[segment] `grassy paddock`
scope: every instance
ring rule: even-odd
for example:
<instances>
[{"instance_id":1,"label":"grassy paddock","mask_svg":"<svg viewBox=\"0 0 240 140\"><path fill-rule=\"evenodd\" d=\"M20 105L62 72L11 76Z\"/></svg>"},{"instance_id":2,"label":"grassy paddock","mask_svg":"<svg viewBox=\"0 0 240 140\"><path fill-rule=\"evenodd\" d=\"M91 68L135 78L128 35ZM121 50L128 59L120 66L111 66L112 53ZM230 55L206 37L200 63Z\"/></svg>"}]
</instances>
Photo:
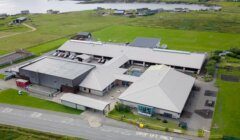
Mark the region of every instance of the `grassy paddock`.
<instances>
[{"instance_id":1,"label":"grassy paddock","mask_svg":"<svg viewBox=\"0 0 240 140\"><path fill-rule=\"evenodd\" d=\"M239 36L240 30L239 26L240 16L240 3L234 2L210 2L210 4L217 4L223 6L222 11L216 12L211 11L182 13L175 13L165 12L157 14L153 16L130 18L122 16L98 16L95 11L90 11L74 12L52 15L46 14L30 15L31 20L26 23L37 28L37 31L0 39L0 55L11 52L17 49L22 48L26 49L32 46L36 46L40 44L82 31L94 32L106 28L106 31L110 29L109 27L116 25L129 25L134 27L128 35L120 26L116 33L110 32L101 32L108 34L103 36L110 36L107 38L103 37L103 40L108 40L131 41L135 35L154 37L154 36L163 38L163 42L167 43L171 48L175 49L184 50L182 49L197 51L209 51L215 49L223 49L231 47L239 47ZM153 33L150 31L140 30L140 34L137 34L127 37L140 28L137 26L150 27L157 32ZM223 32L227 34L219 34L213 32ZM196 31L212 31L210 32L198 32ZM114 38L109 38L112 34ZM39 53L39 49L35 51Z\"/></svg>"},{"instance_id":2,"label":"grassy paddock","mask_svg":"<svg viewBox=\"0 0 240 140\"><path fill-rule=\"evenodd\" d=\"M233 62L239 62L239 60L231 58L226 57L226 59L222 60L220 64L220 66L224 66L223 67L227 65L235 66L237 67L232 69L234 70L228 71L224 69L219 69L218 74L218 78L216 84L219 88L219 91L217 97L217 101L216 105L212 124L211 135L212 137L216 137L231 136L240 138L240 128L239 130L240 122L239 118L240 116L239 108L240 106L240 101L239 103L240 95L239 93L240 89L240 82L229 82L221 80L220 77L221 74L231 75L240 76L240 72L237 68L239 64L237 65L234 63L230 63Z\"/></svg>"},{"instance_id":3,"label":"grassy paddock","mask_svg":"<svg viewBox=\"0 0 240 140\"><path fill-rule=\"evenodd\" d=\"M74 12L59 14L51 15L47 14L29 15L29 18L31 18L31 21L27 21L26 23L36 28L37 30L33 32L27 33L6 38L4 38L0 39L0 52L5 52L3 53L11 52L17 49L21 48L26 49L30 47L39 45L40 44L53 40L57 39L83 31L87 31L92 32L112 25L119 24L123 23L123 22L131 20L131 19L125 17L111 16L106 16L104 17L96 15L94 11L82 11L80 12ZM35 51L39 52L38 50Z\"/></svg>"},{"instance_id":4,"label":"grassy paddock","mask_svg":"<svg viewBox=\"0 0 240 140\"><path fill-rule=\"evenodd\" d=\"M28 51L38 56L43 54L44 53L48 52L52 50L56 49L60 46L66 41L69 39L66 37L58 39L51 41L49 41L45 43L34 46L27 49L27 51Z\"/></svg>"},{"instance_id":5,"label":"grassy paddock","mask_svg":"<svg viewBox=\"0 0 240 140\"><path fill-rule=\"evenodd\" d=\"M79 110L77 110L51 101L45 100L30 96L26 93L25 92L21 95L18 95L18 91L14 89L8 89L0 92L0 103L10 104L14 105L18 105L23 106L35 108L48 110L53 111L68 113L73 114L79 114L83 111Z\"/></svg>"},{"instance_id":6,"label":"grassy paddock","mask_svg":"<svg viewBox=\"0 0 240 140\"><path fill-rule=\"evenodd\" d=\"M108 41L117 42L131 42L136 37L153 37L160 38L162 39L162 43L166 43L167 44L169 49L184 50L188 51L209 52L215 50L223 50L228 49L234 46L240 46L240 34L224 33L208 32L190 31L178 30L168 29L154 28L144 27L122 26L111 26L113 27L106 28L102 30L94 32L94 35L98 40L108 42Z\"/></svg>"},{"instance_id":7,"label":"grassy paddock","mask_svg":"<svg viewBox=\"0 0 240 140\"><path fill-rule=\"evenodd\" d=\"M15 139L20 140L25 140L29 139L34 140L50 140L48 139L55 140L80 140L80 138L76 138L65 136L55 134L44 132L34 130L23 128L12 126L0 124L0 132L1 140L11 140Z\"/></svg>"}]
</instances>

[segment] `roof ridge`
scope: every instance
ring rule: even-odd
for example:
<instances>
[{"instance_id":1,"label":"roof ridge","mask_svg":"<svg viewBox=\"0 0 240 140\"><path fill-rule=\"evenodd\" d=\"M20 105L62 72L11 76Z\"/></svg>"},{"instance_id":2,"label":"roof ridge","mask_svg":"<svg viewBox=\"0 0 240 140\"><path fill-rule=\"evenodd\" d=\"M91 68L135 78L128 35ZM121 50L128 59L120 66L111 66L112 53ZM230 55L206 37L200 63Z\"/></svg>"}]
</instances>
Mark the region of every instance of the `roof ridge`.
<instances>
[{"instance_id":1,"label":"roof ridge","mask_svg":"<svg viewBox=\"0 0 240 140\"><path fill-rule=\"evenodd\" d=\"M93 72L93 76L94 76L98 85L98 89L101 89L101 86L96 75L95 71L91 71Z\"/></svg>"},{"instance_id":2,"label":"roof ridge","mask_svg":"<svg viewBox=\"0 0 240 140\"><path fill-rule=\"evenodd\" d=\"M128 96L130 95L134 95L138 93L139 95L138 91L141 91L139 90L144 91L156 86L160 87L160 84L159 84L165 76L164 76L160 78L159 82L155 82L157 83L150 86L148 86L148 87L143 89L139 89L129 93ZM170 70L168 70L163 74L166 75L166 73ZM165 65L161 65L164 66L167 68L169 68ZM125 97L127 96L122 96ZM161 89L162 89L162 88L161 87Z\"/></svg>"},{"instance_id":3,"label":"roof ridge","mask_svg":"<svg viewBox=\"0 0 240 140\"><path fill-rule=\"evenodd\" d=\"M156 85L152 85L148 87L143 89L139 89L129 93L127 96L123 96L121 97L126 97L132 95L139 94L138 90L139 92L140 90L143 91L147 90L153 87L158 86ZM122 95L123 95L123 94L122 93Z\"/></svg>"},{"instance_id":4,"label":"roof ridge","mask_svg":"<svg viewBox=\"0 0 240 140\"><path fill-rule=\"evenodd\" d=\"M165 75L160 82L159 83L160 90L161 88L162 90L166 96L171 102L175 107L176 108L179 110L179 109L176 105L171 99L166 92L162 87L161 84L164 79L165 79ZM164 74L166 75L167 74L171 71L169 70L174 71L173 69L169 67L168 71ZM177 70L177 72L178 72L178 71Z\"/></svg>"},{"instance_id":5,"label":"roof ridge","mask_svg":"<svg viewBox=\"0 0 240 140\"><path fill-rule=\"evenodd\" d=\"M166 78L166 74L170 71L171 67L164 65L161 66L164 67L167 69L163 74L163 75L158 81L156 84L160 86L160 85L164 78L165 79Z\"/></svg>"}]
</instances>

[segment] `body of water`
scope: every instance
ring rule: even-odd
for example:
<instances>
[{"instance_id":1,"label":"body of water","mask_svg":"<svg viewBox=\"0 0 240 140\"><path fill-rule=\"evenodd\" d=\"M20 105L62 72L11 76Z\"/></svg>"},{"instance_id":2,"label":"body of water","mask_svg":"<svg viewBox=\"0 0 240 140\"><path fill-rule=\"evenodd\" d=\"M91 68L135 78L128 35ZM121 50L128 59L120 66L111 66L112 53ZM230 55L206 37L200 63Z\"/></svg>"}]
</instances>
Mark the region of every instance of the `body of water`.
<instances>
[{"instance_id":1,"label":"body of water","mask_svg":"<svg viewBox=\"0 0 240 140\"><path fill-rule=\"evenodd\" d=\"M86 10L92 10L97 8L98 7L116 9L121 9L126 10L131 9L142 8L157 9L162 8L166 10L172 10L176 8L187 8L190 10L197 10L206 9L211 8L203 5L191 4L177 4L157 3L103 3L85 4L81 4L80 5L78 1L72 1L46 0L0 0L0 13L15 14L20 13L21 10L28 10L32 13L46 13L47 10L51 9L55 10L59 10L61 12L81 11ZM214 7L217 8L219 7Z\"/></svg>"}]
</instances>

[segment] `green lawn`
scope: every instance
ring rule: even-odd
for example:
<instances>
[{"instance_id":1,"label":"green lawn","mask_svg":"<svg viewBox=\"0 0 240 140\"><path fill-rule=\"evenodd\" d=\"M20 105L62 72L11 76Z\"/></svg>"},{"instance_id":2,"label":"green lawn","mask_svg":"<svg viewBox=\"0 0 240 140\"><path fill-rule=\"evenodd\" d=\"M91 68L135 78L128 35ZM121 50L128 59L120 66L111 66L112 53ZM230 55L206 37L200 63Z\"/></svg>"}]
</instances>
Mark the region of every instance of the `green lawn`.
<instances>
[{"instance_id":1,"label":"green lawn","mask_svg":"<svg viewBox=\"0 0 240 140\"><path fill-rule=\"evenodd\" d=\"M108 116L109 117L117 120L123 116L124 115L125 122L131 123L134 124L139 123L143 123L147 128L160 130L164 131L166 127L167 128L172 130L173 129L177 129L182 130L178 125L177 123L170 121L166 122L168 123L163 123L162 120L157 120L156 118L150 117L146 117L141 115L137 115L130 112L129 113L123 112L119 112L114 109L114 110L109 113ZM124 121L123 119L122 121Z\"/></svg>"},{"instance_id":2,"label":"green lawn","mask_svg":"<svg viewBox=\"0 0 240 140\"><path fill-rule=\"evenodd\" d=\"M44 132L34 130L23 128L12 126L0 124L0 134L1 140L80 140L80 138L76 138L65 136L55 134Z\"/></svg>"},{"instance_id":3,"label":"green lawn","mask_svg":"<svg viewBox=\"0 0 240 140\"><path fill-rule=\"evenodd\" d=\"M171 49L198 51L210 51L214 49L225 49L231 47L239 47L240 19L240 12L239 7L240 3L235 2L209 2L223 6L222 11L216 12L211 11L203 12L175 13L164 12L153 16L132 18L117 16L98 16L95 11L89 11L75 12L53 15L46 14L32 15L28 15L32 19L26 23L37 28L36 31L28 33L0 39L0 55L3 54L8 53L20 48L29 48L33 46L37 46L41 44L83 31L96 32L97 37L104 41L112 40L121 41L131 41L134 37L139 36L160 37L163 39L163 43L167 43ZM8 21L0 21L5 29L11 28L7 26ZM35 51L39 54L42 53L41 50L36 48L31 51ZM51 50L44 47L44 51ZM216 32L223 32L227 34L221 34ZM147 28L141 28L138 26L149 27ZM100 33L107 33L104 35L100 35ZM12 20L10 16L7 20ZM131 31L128 33L128 28ZM132 25L132 28L128 27ZM205 31L203 32L197 32L199 31ZM138 29L140 29L138 34ZM152 31L156 30L156 32ZM189 0L192 1L196 0ZM205 32L210 31L212 32Z\"/></svg>"},{"instance_id":4,"label":"green lawn","mask_svg":"<svg viewBox=\"0 0 240 140\"><path fill-rule=\"evenodd\" d=\"M240 82L229 82L221 80L220 77L221 74L233 75L240 76L240 71L236 69L231 71L220 69L218 72L218 78L216 84L219 88L219 92L217 98L217 102L216 106L213 120L212 124L211 135L221 135L232 136L240 138L240 122L239 117L240 119L240 113L239 109L240 105L239 98L240 100ZM230 59L231 62L234 59ZM223 64L226 60L222 62Z\"/></svg>"},{"instance_id":5,"label":"green lawn","mask_svg":"<svg viewBox=\"0 0 240 140\"><path fill-rule=\"evenodd\" d=\"M64 42L68 40L67 36L66 38L62 38L51 41L49 41L45 43L34 46L27 49L27 51L28 51L38 56L43 54L44 53L48 52L52 50L56 49L61 46Z\"/></svg>"},{"instance_id":6,"label":"green lawn","mask_svg":"<svg viewBox=\"0 0 240 140\"><path fill-rule=\"evenodd\" d=\"M209 4L216 4L222 6L222 10L217 12L209 11L196 11L185 13L174 13L164 12L157 14L153 16L142 17L136 18L135 20L125 23L128 25L135 26L154 27L161 28L176 29L185 30L206 31L218 32L233 33L240 33L239 23L240 19L240 3L238 2L209 2Z\"/></svg>"},{"instance_id":7,"label":"green lawn","mask_svg":"<svg viewBox=\"0 0 240 140\"><path fill-rule=\"evenodd\" d=\"M30 29L22 25L9 25L9 23L17 17L13 16L12 17L8 17L5 19L0 20L0 38L3 34L1 33L5 32L3 33L8 32L17 32L26 31Z\"/></svg>"},{"instance_id":8,"label":"green lawn","mask_svg":"<svg viewBox=\"0 0 240 140\"><path fill-rule=\"evenodd\" d=\"M94 35L97 40L108 42L108 41L117 42L131 42L136 37L152 37L161 38L163 43L167 44L169 49L184 50L188 51L209 52L215 50L223 50L228 49L234 46L239 46L240 48L240 34L228 33L205 32L195 31L178 30L170 29L153 28L145 27L122 26L118 25L120 26L112 26L108 28L103 29L99 31L94 32Z\"/></svg>"},{"instance_id":9,"label":"green lawn","mask_svg":"<svg viewBox=\"0 0 240 140\"><path fill-rule=\"evenodd\" d=\"M110 26L123 23L123 22L131 20L131 19L125 17L111 16L104 16L106 17L99 16L93 11L85 11L81 12L76 12L52 15L47 14L31 15L28 16L31 18L31 21L27 21L26 23L37 28L37 30L33 32L28 33L0 39L0 53L2 52L4 53L11 52L17 49L22 48L27 48L48 42L49 41L55 40L61 38L83 31L87 31L91 32ZM39 52L39 50L35 51Z\"/></svg>"},{"instance_id":10,"label":"green lawn","mask_svg":"<svg viewBox=\"0 0 240 140\"><path fill-rule=\"evenodd\" d=\"M0 103L4 103L8 104L24 106L29 107L48 110L54 111L67 113L74 114L79 114L83 111L79 110L78 110L68 107L62 105L51 101L45 100L30 96L26 93L24 91L23 95L18 95L18 91L13 89L8 89L0 92Z\"/></svg>"},{"instance_id":11,"label":"green lawn","mask_svg":"<svg viewBox=\"0 0 240 140\"><path fill-rule=\"evenodd\" d=\"M4 79L5 75L1 74L0 75L0 79Z\"/></svg>"}]
</instances>

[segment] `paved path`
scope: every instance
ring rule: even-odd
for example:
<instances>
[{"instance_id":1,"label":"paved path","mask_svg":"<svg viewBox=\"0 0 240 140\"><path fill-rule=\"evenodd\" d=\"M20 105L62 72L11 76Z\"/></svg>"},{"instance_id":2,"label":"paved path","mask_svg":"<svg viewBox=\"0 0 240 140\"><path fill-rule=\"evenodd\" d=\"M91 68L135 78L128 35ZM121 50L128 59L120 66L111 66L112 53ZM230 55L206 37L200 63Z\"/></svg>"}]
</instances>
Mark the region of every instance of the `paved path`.
<instances>
[{"instance_id":1,"label":"paved path","mask_svg":"<svg viewBox=\"0 0 240 140\"><path fill-rule=\"evenodd\" d=\"M32 29L24 32L19 32L6 35L2 36L0 36L0 39L3 38L9 37L21 34L26 33L32 32L38 30L36 28L25 23L23 23L21 24L25 26L30 29Z\"/></svg>"},{"instance_id":2,"label":"paved path","mask_svg":"<svg viewBox=\"0 0 240 140\"><path fill-rule=\"evenodd\" d=\"M27 128L43 131L66 135L78 137L94 140L122 140L126 139L137 140L185 140L187 139L169 136L157 133L148 132L143 130L137 130L139 129L132 130L124 128L120 128L112 126L104 125L100 127L92 127L85 121L76 115L64 115L60 113L56 113L48 111L44 111L27 109L20 108L13 106L6 105L0 104L0 123L12 125Z\"/></svg>"}]
</instances>

